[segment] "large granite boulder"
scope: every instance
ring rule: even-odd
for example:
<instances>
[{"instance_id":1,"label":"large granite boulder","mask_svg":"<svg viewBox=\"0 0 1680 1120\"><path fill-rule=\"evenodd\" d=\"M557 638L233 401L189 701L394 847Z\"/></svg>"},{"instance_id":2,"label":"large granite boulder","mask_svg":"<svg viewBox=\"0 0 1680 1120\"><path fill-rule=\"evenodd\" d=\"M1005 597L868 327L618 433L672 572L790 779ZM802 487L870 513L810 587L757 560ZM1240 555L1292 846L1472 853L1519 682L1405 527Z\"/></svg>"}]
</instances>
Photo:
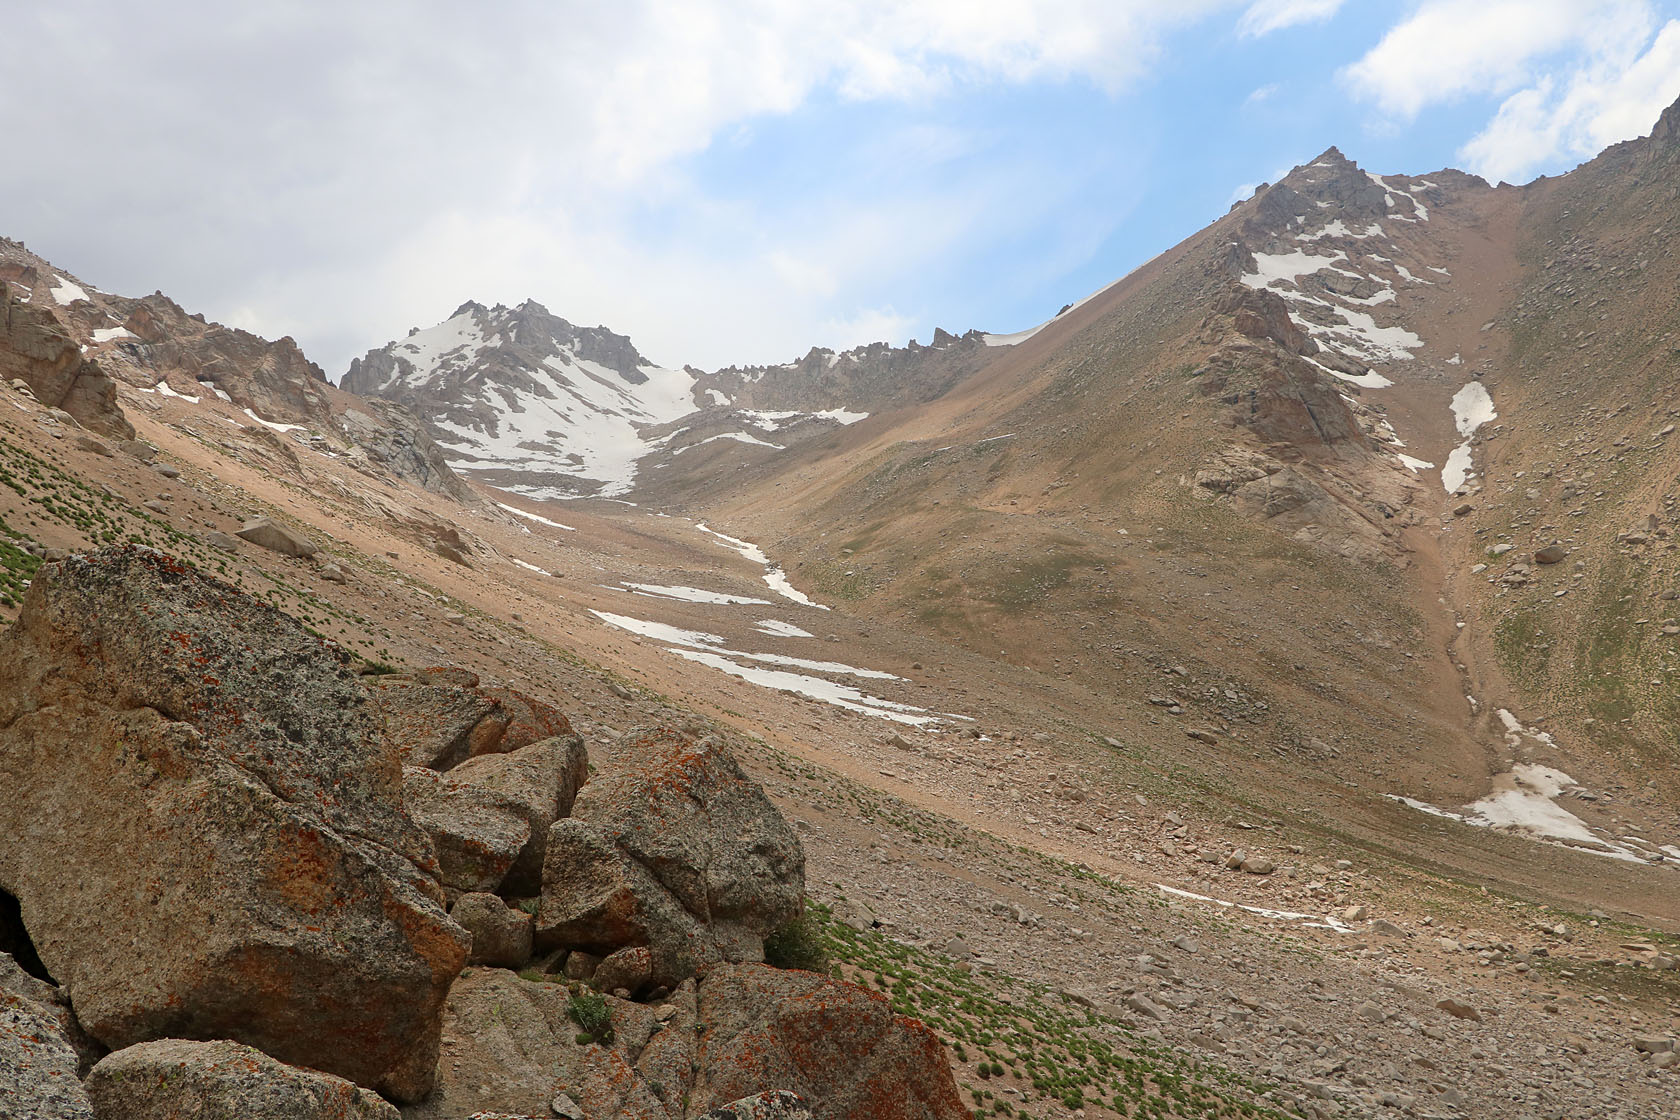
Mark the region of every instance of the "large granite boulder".
<instances>
[{"instance_id":1,"label":"large granite boulder","mask_svg":"<svg viewBox=\"0 0 1680 1120\"><path fill-rule=\"evenodd\" d=\"M430 835L437 850L441 882L447 891L465 893L495 891L530 839L531 828L524 807L506 795L464 782L424 767L404 767L404 802L406 813Z\"/></svg>"},{"instance_id":2,"label":"large granite boulder","mask_svg":"<svg viewBox=\"0 0 1680 1120\"><path fill-rule=\"evenodd\" d=\"M444 1036L449 1058L440 1069L437 1090L425 1101L403 1109L406 1120L456 1120L479 1113L552 1118L551 1103L564 1093L589 1120L684 1120L683 1097L692 1078L697 1042L697 998L692 980L672 994L663 1009L604 996L614 1033L602 1043L580 1041L579 1027L568 1012L571 993L566 984L529 981L503 969L476 968L461 976L451 991L444 1018Z\"/></svg>"},{"instance_id":3,"label":"large granite boulder","mask_svg":"<svg viewBox=\"0 0 1680 1120\"><path fill-rule=\"evenodd\" d=\"M505 798L522 813L530 828L530 838L503 878L500 893L508 897L534 897L540 893L543 861L548 832L554 821L570 815L577 792L588 778L588 755L581 737L573 735L543 739L510 752L472 757L448 772L450 778Z\"/></svg>"},{"instance_id":4,"label":"large granite boulder","mask_svg":"<svg viewBox=\"0 0 1680 1120\"><path fill-rule=\"evenodd\" d=\"M682 1120L734 1108L734 1118L796 1116L798 1100L817 1120L967 1120L944 1046L927 1026L895 1013L886 998L812 973L782 971L763 965L718 965L698 980L687 980L655 1006L602 996L611 1015L612 1037L600 1043L582 1041L568 1008L572 995L564 983L528 981L502 969L473 969L454 985L446 1005L444 1035L450 1060L440 1070L437 1090L426 1101L404 1109L405 1120L454 1120L479 1113L524 1117L550 1116L550 1103L563 1094L590 1120Z\"/></svg>"},{"instance_id":5,"label":"large granite boulder","mask_svg":"<svg viewBox=\"0 0 1680 1120\"><path fill-rule=\"evenodd\" d=\"M314 544L301 534L267 516L247 520L234 535L259 546L295 558L308 558L318 551Z\"/></svg>"},{"instance_id":6,"label":"large granite boulder","mask_svg":"<svg viewBox=\"0 0 1680 1120\"><path fill-rule=\"evenodd\" d=\"M695 741L675 731L659 730L634 735L624 743L625 768L593 779L576 797L570 818L557 821L549 833L537 930L538 949L578 948L603 956L626 946L647 946L653 955L654 982L670 985L717 961L762 961L764 937L799 914L803 899L804 857L796 835L755 782L748 779L727 751L713 740Z\"/></svg>"},{"instance_id":7,"label":"large granite boulder","mask_svg":"<svg viewBox=\"0 0 1680 1120\"><path fill-rule=\"evenodd\" d=\"M478 688L476 675L459 669L438 668L370 678L365 682L386 723L387 733L405 764L446 771L475 756L510 752L548 738L573 736L574 732L567 718L553 707L511 688Z\"/></svg>"},{"instance_id":8,"label":"large granite boulder","mask_svg":"<svg viewBox=\"0 0 1680 1120\"><path fill-rule=\"evenodd\" d=\"M258 1050L229 1040L206 1042L166 1039L135 1045L107 1056L91 1071L86 1084L97 1120L401 1120L399 1111L377 1095L342 1078L280 1063Z\"/></svg>"},{"instance_id":9,"label":"large granite boulder","mask_svg":"<svg viewBox=\"0 0 1680 1120\"><path fill-rule=\"evenodd\" d=\"M94 1113L78 1075L78 1054L69 1033L74 1023L55 986L28 975L8 956L0 953L0 1120L92 1120Z\"/></svg>"},{"instance_id":10,"label":"large granite boulder","mask_svg":"<svg viewBox=\"0 0 1680 1120\"><path fill-rule=\"evenodd\" d=\"M816 1120L964 1120L968 1117L941 1041L927 1025L895 1013L886 998L857 986L810 973L749 964L717 966L706 974L699 991L700 1034L697 1077L688 1097L692 1114L771 1089L789 1090L803 1098Z\"/></svg>"},{"instance_id":11,"label":"large granite boulder","mask_svg":"<svg viewBox=\"0 0 1680 1120\"><path fill-rule=\"evenodd\" d=\"M402 811L401 767L343 652L270 607L157 552L125 546L42 566L13 628L0 637L0 831L0 887L14 895L42 963L65 988L87 1032L113 1050L164 1037L240 1040L288 1062L335 1073L398 1099L417 1100L433 1083L442 1002L469 949L469 936L444 914L431 843Z\"/></svg>"}]
</instances>

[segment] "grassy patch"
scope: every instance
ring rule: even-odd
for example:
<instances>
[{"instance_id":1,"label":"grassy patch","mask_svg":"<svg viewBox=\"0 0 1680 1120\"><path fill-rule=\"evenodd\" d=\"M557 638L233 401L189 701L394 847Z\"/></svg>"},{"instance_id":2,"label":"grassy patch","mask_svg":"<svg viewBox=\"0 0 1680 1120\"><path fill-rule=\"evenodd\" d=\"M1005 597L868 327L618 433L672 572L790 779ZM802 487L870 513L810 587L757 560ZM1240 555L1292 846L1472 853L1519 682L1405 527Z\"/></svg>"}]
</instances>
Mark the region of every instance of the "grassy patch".
<instances>
[{"instance_id":1,"label":"grassy patch","mask_svg":"<svg viewBox=\"0 0 1680 1120\"><path fill-rule=\"evenodd\" d=\"M1185 1059L1076 997L985 970L973 970L926 951L836 921L823 907L812 905L811 914L824 930L840 975L886 996L900 1013L920 1019L937 1032L957 1057L964 1096L979 1115L1020 1116L1064 1115L1059 1109L1085 1109L1087 1116L1156 1117L1285 1117L1269 1086L1258 1084L1212 1063Z\"/></svg>"}]
</instances>

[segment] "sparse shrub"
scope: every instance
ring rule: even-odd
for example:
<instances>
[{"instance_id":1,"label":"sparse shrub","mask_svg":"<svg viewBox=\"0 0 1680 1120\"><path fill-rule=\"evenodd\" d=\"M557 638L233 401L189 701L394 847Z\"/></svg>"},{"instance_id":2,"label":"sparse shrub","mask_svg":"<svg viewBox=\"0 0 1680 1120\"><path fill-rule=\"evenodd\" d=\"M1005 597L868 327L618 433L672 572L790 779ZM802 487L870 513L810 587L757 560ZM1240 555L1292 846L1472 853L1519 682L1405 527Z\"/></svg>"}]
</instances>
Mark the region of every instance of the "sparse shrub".
<instances>
[{"instance_id":1,"label":"sparse shrub","mask_svg":"<svg viewBox=\"0 0 1680 1120\"><path fill-rule=\"evenodd\" d=\"M568 1014L582 1030L577 1039L580 1044L609 1042L612 1036L611 1013L604 996L597 992L580 987L574 989L568 1002Z\"/></svg>"},{"instance_id":2,"label":"sparse shrub","mask_svg":"<svg viewBox=\"0 0 1680 1120\"><path fill-rule=\"evenodd\" d=\"M829 972L831 965L826 935L809 910L802 910L801 914L775 931L764 942L765 962L777 968L803 970L825 974Z\"/></svg>"}]
</instances>

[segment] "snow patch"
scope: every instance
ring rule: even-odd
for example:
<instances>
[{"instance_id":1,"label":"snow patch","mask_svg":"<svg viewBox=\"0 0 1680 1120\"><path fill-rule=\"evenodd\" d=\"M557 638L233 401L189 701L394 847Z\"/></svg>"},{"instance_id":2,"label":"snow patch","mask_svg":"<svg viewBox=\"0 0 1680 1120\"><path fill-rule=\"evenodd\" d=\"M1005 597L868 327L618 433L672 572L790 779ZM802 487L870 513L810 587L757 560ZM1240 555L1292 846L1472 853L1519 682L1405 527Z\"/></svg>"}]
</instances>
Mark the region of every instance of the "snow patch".
<instances>
[{"instance_id":1,"label":"snow patch","mask_svg":"<svg viewBox=\"0 0 1680 1120\"><path fill-rule=\"evenodd\" d=\"M769 605L770 601L756 598L720 593L678 585L654 585L624 581L623 587L635 593L661 598L686 602L725 605Z\"/></svg>"},{"instance_id":2,"label":"snow patch","mask_svg":"<svg viewBox=\"0 0 1680 1120\"><path fill-rule=\"evenodd\" d=\"M304 430L304 425L278 423L267 420L259 416L248 407L242 410L245 415L260 425L271 430L282 433Z\"/></svg>"},{"instance_id":3,"label":"snow patch","mask_svg":"<svg viewBox=\"0 0 1680 1120\"><path fill-rule=\"evenodd\" d=\"M56 276L58 284L50 289L50 293L58 304L62 306L67 306L75 302L89 299L85 290L73 282L62 276Z\"/></svg>"},{"instance_id":4,"label":"snow patch","mask_svg":"<svg viewBox=\"0 0 1680 1120\"><path fill-rule=\"evenodd\" d=\"M552 573L540 567L525 561L516 557L510 557L512 563L518 566L541 575L548 576L552 576Z\"/></svg>"},{"instance_id":5,"label":"snow patch","mask_svg":"<svg viewBox=\"0 0 1680 1120\"><path fill-rule=\"evenodd\" d=\"M553 528L565 531L576 531L574 527L557 522L536 514L502 503L497 503L498 507L519 517Z\"/></svg>"},{"instance_id":6,"label":"snow patch","mask_svg":"<svg viewBox=\"0 0 1680 1120\"><path fill-rule=\"evenodd\" d=\"M1432 469L1435 464L1404 454L1397 454L1397 457L1402 464L1415 474L1423 470Z\"/></svg>"},{"instance_id":7,"label":"snow patch","mask_svg":"<svg viewBox=\"0 0 1680 1120\"><path fill-rule=\"evenodd\" d=\"M741 652L723 648L723 637L592 609L590 613L609 625L670 645L668 652L759 686L794 693L860 713L918 727L941 719L926 709L873 696L853 686L809 675L815 673L850 675L868 679L903 680L893 674L831 662L816 661L771 654ZM808 674L742 664L741 660L808 670Z\"/></svg>"},{"instance_id":8,"label":"snow patch","mask_svg":"<svg viewBox=\"0 0 1680 1120\"><path fill-rule=\"evenodd\" d=\"M1557 804L1555 799L1579 785L1572 777L1558 769L1532 763L1518 763L1510 772L1494 777L1492 793L1455 813L1412 798L1389 794L1390 798L1421 812L1473 826L1511 832L1533 840L1622 861L1648 863L1643 854L1621 842L1599 835L1585 822ZM1498 716L1511 732L1525 730L1508 712L1501 710Z\"/></svg>"},{"instance_id":9,"label":"snow patch","mask_svg":"<svg viewBox=\"0 0 1680 1120\"><path fill-rule=\"evenodd\" d=\"M722 534L701 523L696 526L700 531L711 535L750 561L765 566L763 577L765 583L783 597L803 605L826 611L829 607L814 601L792 586L780 565L774 565L759 547L748 542Z\"/></svg>"},{"instance_id":10,"label":"snow patch","mask_svg":"<svg viewBox=\"0 0 1680 1120\"><path fill-rule=\"evenodd\" d=\"M124 327L118 327L97 329L91 332L92 340L99 343L106 343L122 338L131 338L138 337Z\"/></svg>"},{"instance_id":11,"label":"snow patch","mask_svg":"<svg viewBox=\"0 0 1680 1120\"><path fill-rule=\"evenodd\" d=\"M798 626L772 619L764 619L758 621L755 626L758 631L773 636L799 638L810 638L814 635Z\"/></svg>"},{"instance_id":12,"label":"snow patch","mask_svg":"<svg viewBox=\"0 0 1680 1120\"><path fill-rule=\"evenodd\" d=\"M674 451L672 455L679 455L700 446L722 440L729 440L751 445L761 446L777 450L786 450L785 446L759 439L746 433L731 432L712 436L684 446Z\"/></svg>"},{"instance_id":13,"label":"snow patch","mask_svg":"<svg viewBox=\"0 0 1680 1120\"><path fill-rule=\"evenodd\" d=\"M1482 382L1472 381L1461 388L1452 398L1451 405L1457 431L1464 439L1450 454L1443 470L1442 479L1446 492L1451 493L1460 488L1473 471L1472 444L1474 432L1481 426L1497 417L1491 396Z\"/></svg>"},{"instance_id":14,"label":"snow patch","mask_svg":"<svg viewBox=\"0 0 1680 1120\"><path fill-rule=\"evenodd\" d=\"M1354 928L1334 917L1271 909L1236 903L1156 883L1157 889L1168 895L1211 904L1222 908L1238 910L1274 920L1301 922L1305 928L1320 928L1342 933L1355 932Z\"/></svg>"},{"instance_id":15,"label":"snow patch","mask_svg":"<svg viewBox=\"0 0 1680 1120\"><path fill-rule=\"evenodd\" d=\"M166 380L160 380L153 388L158 394L168 397L179 399L194 405L200 403L201 397L178 393L169 386Z\"/></svg>"}]
</instances>

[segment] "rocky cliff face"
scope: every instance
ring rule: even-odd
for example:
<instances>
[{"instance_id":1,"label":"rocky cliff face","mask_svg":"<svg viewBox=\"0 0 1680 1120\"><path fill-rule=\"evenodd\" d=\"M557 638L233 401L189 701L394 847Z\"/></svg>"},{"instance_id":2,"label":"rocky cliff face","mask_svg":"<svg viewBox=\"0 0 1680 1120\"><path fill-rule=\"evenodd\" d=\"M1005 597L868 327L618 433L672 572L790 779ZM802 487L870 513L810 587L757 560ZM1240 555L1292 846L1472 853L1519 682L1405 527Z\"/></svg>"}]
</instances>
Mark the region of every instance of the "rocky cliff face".
<instances>
[{"instance_id":1,"label":"rocky cliff face","mask_svg":"<svg viewBox=\"0 0 1680 1120\"><path fill-rule=\"evenodd\" d=\"M125 313L120 327L134 337L115 340L114 362L130 369L136 382L149 377L170 379L179 391L215 394L268 420L285 423L322 424L329 413L325 374L307 359L291 337L270 341L245 331L206 321L201 315L191 315L160 292L135 300L110 300L113 313Z\"/></svg>"},{"instance_id":2,"label":"rocky cliff face","mask_svg":"<svg viewBox=\"0 0 1680 1120\"><path fill-rule=\"evenodd\" d=\"M6 293L0 309L0 379L23 381L41 404L64 410L85 427L121 439L132 438L134 434L117 401L115 387L99 364L85 359L76 343L62 331L49 314Z\"/></svg>"},{"instance_id":3,"label":"rocky cliff face","mask_svg":"<svg viewBox=\"0 0 1680 1120\"><path fill-rule=\"evenodd\" d=\"M322 370L307 360L291 338L270 341L189 313L160 292L139 299L110 294L81 282L32 253L20 243L0 237L0 280L6 281L11 292L51 319L113 378L141 388L150 388L164 380L177 395L213 395L274 423L323 424L329 416L326 383Z\"/></svg>"}]
</instances>

